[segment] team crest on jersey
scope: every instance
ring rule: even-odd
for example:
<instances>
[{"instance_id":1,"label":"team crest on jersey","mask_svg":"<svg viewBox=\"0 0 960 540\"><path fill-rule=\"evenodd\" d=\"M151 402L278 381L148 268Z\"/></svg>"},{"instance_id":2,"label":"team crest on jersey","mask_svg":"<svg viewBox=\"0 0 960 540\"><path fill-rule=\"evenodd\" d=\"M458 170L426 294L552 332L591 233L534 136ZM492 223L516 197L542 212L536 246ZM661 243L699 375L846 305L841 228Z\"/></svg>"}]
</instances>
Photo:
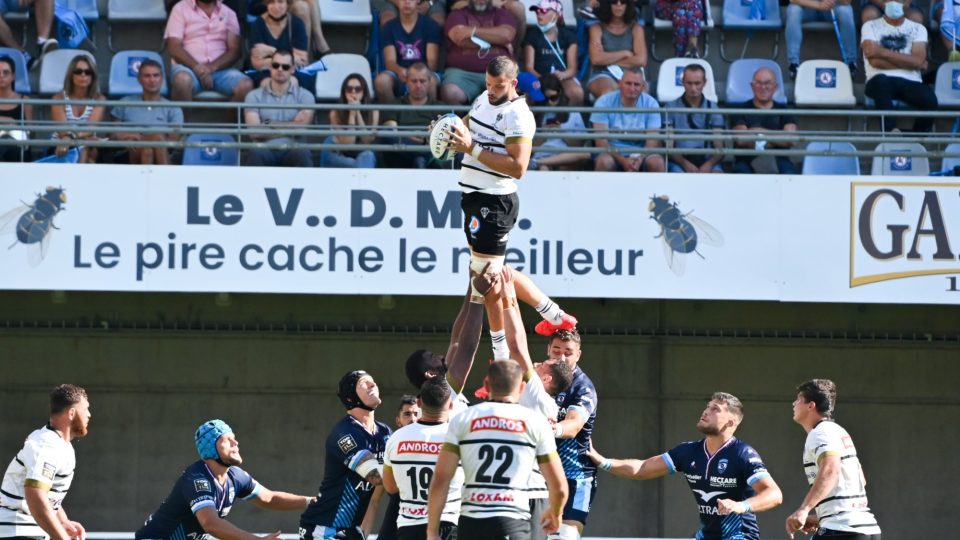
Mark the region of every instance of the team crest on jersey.
<instances>
[{"instance_id":1,"label":"team crest on jersey","mask_svg":"<svg viewBox=\"0 0 960 540\"><path fill-rule=\"evenodd\" d=\"M471 234L476 234L480 229L480 220L475 216L471 216L468 226Z\"/></svg>"},{"instance_id":2,"label":"team crest on jersey","mask_svg":"<svg viewBox=\"0 0 960 540\"><path fill-rule=\"evenodd\" d=\"M499 123L503 118L503 113L498 113L498 114L495 120L495 123Z\"/></svg>"},{"instance_id":3,"label":"team crest on jersey","mask_svg":"<svg viewBox=\"0 0 960 540\"><path fill-rule=\"evenodd\" d=\"M728 463L728 459L721 459L718 462L717 471L720 475L726 471Z\"/></svg>"},{"instance_id":4,"label":"team crest on jersey","mask_svg":"<svg viewBox=\"0 0 960 540\"><path fill-rule=\"evenodd\" d=\"M481 215L484 219L486 219L490 212L489 208L487 207L482 207L480 211Z\"/></svg>"},{"instance_id":5,"label":"team crest on jersey","mask_svg":"<svg viewBox=\"0 0 960 540\"><path fill-rule=\"evenodd\" d=\"M438 455L442 446L442 443L436 442L412 441L401 441L398 446L397 451L398 454L408 453L429 454Z\"/></svg>"},{"instance_id":6,"label":"team crest on jersey","mask_svg":"<svg viewBox=\"0 0 960 540\"><path fill-rule=\"evenodd\" d=\"M52 481L54 479L56 472L56 466L53 464L44 462L43 465L41 475Z\"/></svg>"},{"instance_id":7,"label":"team crest on jersey","mask_svg":"<svg viewBox=\"0 0 960 540\"><path fill-rule=\"evenodd\" d=\"M204 479L195 479L194 484L195 490L199 492L201 491L212 492L211 486L208 480Z\"/></svg>"},{"instance_id":8,"label":"team crest on jersey","mask_svg":"<svg viewBox=\"0 0 960 540\"><path fill-rule=\"evenodd\" d=\"M488 416L475 419L471 422L470 431L492 430L518 433L522 433L526 431L526 426L524 421L516 419L505 418L494 416Z\"/></svg>"},{"instance_id":9,"label":"team crest on jersey","mask_svg":"<svg viewBox=\"0 0 960 540\"><path fill-rule=\"evenodd\" d=\"M347 453L356 448L357 448L357 444L351 435L346 435L337 441L338 446L342 452Z\"/></svg>"}]
</instances>

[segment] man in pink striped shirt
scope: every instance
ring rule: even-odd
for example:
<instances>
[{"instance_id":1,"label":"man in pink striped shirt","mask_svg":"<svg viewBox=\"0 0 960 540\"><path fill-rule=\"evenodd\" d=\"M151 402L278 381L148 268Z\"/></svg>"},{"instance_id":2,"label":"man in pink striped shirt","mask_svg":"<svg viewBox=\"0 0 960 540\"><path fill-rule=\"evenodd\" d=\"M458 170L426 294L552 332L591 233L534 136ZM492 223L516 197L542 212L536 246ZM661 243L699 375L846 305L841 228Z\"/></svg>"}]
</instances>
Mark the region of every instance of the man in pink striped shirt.
<instances>
[{"instance_id":1,"label":"man in pink striped shirt","mask_svg":"<svg viewBox=\"0 0 960 540\"><path fill-rule=\"evenodd\" d=\"M191 101L194 95L202 90L214 90L229 97L233 101L242 102L252 87L252 81L238 70L232 67L241 56L241 44L240 29L236 13L220 0L181 0L171 10L165 32L166 47L172 59L171 82L172 88L171 97L176 101Z\"/></svg>"}]
</instances>

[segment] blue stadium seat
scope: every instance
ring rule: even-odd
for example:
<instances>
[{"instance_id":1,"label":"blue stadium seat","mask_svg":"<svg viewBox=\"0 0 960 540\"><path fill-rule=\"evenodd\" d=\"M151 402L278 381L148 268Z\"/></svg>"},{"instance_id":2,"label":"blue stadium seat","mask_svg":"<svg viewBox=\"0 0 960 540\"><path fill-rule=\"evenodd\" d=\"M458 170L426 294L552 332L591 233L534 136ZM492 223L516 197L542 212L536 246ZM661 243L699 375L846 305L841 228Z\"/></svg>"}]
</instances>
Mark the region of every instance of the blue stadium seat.
<instances>
[{"instance_id":1,"label":"blue stadium seat","mask_svg":"<svg viewBox=\"0 0 960 540\"><path fill-rule=\"evenodd\" d=\"M60 5L74 10L87 22L93 22L99 20L100 16L97 0L55 0L56 3Z\"/></svg>"},{"instance_id":2,"label":"blue stadium seat","mask_svg":"<svg viewBox=\"0 0 960 540\"><path fill-rule=\"evenodd\" d=\"M896 153L892 156L875 156L872 162L871 175L876 176L928 176L930 171L929 160L926 156L915 156L910 154L927 152L925 148L919 143L881 143L876 148L876 152Z\"/></svg>"},{"instance_id":3,"label":"blue stadium seat","mask_svg":"<svg viewBox=\"0 0 960 540\"><path fill-rule=\"evenodd\" d=\"M774 32L775 42L771 55L775 60L779 53L780 31L783 26L778 0L724 0L723 6L722 31L720 35L720 55L725 61L730 62L725 51L725 38L730 30L746 31L747 35L740 58L744 56L753 32L757 30ZM764 2L765 10L765 18L761 19L750 18L754 1Z\"/></svg>"},{"instance_id":4,"label":"blue stadium seat","mask_svg":"<svg viewBox=\"0 0 960 540\"><path fill-rule=\"evenodd\" d=\"M108 48L115 53L112 34L114 24L121 22L137 22L144 21L161 23L166 21L167 15L163 0L108 0L107 17L110 22L108 26Z\"/></svg>"},{"instance_id":5,"label":"blue stadium seat","mask_svg":"<svg viewBox=\"0 0 960 540\"><path fill-rule=\"evenodd\" d=\"M137 78L141 62L150 59L160 63L163 73L163 85L160 93L165 96L169 94L166 74L162 57L157 52L142 50L131 50L120 52L114 55L111 61L109 80L109 96L118 97L139 94L142 90Z\"/></svg>"},{"instance_id":6,"label":"blue stadium seat","mask_svg":"<svg viewBox=\"0 0 960 540\"><path fill-rule=\"evenodd\" d=\"M820 107L852 107L856 105L856 99L853 90L852 78L848 67L840 61L832 60L809 60L800 64L794 87L795 102L797 106Z\"/></svg>"},{"instance_id":7,"label":"blue stadium seat","mask_svg":"<svg viewBox=\"0 0 960 540\"><path fill-rule=\"evenodd\" d=\"M935 90L939 105L949 107L960 107L960 62L948 62L943 64L938 68L936 77Z\"/></svg>"},{"instance_id":8,"label":"blue stadium seat","mask_svg":"<svg viewBox=\"0 0 960 540\"><path fill-rule=\"evenodd\" d=\"M316 76L316 98L323 100L339 100L340 87L346 77L352 73L357 73L363 76L373 97L374 89L372 84L370 63L365 56L355 54L334 53L323 56L323 60L327 71L319 71Z\"/></svg>"},{"instance_id":9,"label":"blue stadium seat","mask_svg":"<svg viewBox=\"0 0 960 540\"><path fill-rule=\"evenodd\" d=\"M92 54L88 51L77 49L60 49L51 52L43 56L41 60L41 66L39 82L39 92L43 95L50 95L58 93L62 90L67 67L73 58L80 55L85 55L89 60L92 66L96 67L96 63Z\"/></svg>"},{"instance_id":10,"label":"blue stadium seat","mask_svg":"<svg viewBox=\"0 0 960 540\"><path fill-rule=\"evenodd\" d=\"M671 58L666 60L661 64L656 84L657 98L661 105L678 98L685 92L682 83L682 71L688 64L698 64L704 68L707 81L703 89L703 96L712 101L717 102L716 83L712 67L706 60L689 58Z\"/></svg>"},{"instance_id":11,"label":"blue stadium seat","mask_svg":"<svg viewBox=\"0 0 960 540\"><path fill-rule=\"evenodd\" d=\"M771 69L775 74L778 84L778 88L773 98L775 102L786 104L787 100L785 92L782 71L779 64L771 60L761 59L741 59L733 62L730 66L727 76L726 96L725 103L729 105L740 103L753 99L751 84L754 73L757 69L765 67Z\"/></svg>"},{"instance_id":12,"label":"blue stadium seat","mask_svg":"<svg viewBox=\"0 0 960 540\"><path fill-rule=\"evenodd\" d=\"M941 166L941 172L946 172L954 170L955 167L960 167L960 157L944 157ZM946 147L944 151L947 153L956 153L960 154L960 143L952 143Z\"/></svg>"},{"instance_id":13,"label":"blue stadium seat","mask_svg":"<svg viewBox=\"0 0 960 540\"><path fill-rule=\"evenodd\" d=\"M322 23L330 23L348 25L369 25L372 20L371 2L368 0L315 0L319 2Z\"/></svg>"},{"instance_id":14,"label":"blue stadium seat","mask_svg":"<svg viewBox=\"0 0 960 540\"><path fill-rule=\"evenodd\" d=\"M185 147L183 155L183 165L214 166L235 166L239 164L239 151L235 148L222 148L211 146L207 147ZM224 143L236 142L232 136L224 134L192 134L185 139L187 143L197 143L201 142Z\"/></svg>"},{"instance_id":15,"label":"blue stadium seat","mask_svg":"<svg viewBox=\"0 0 960 540\"><path fill-rule=\"evenodd\" d=\"M802 175L850 175L857 176L861 173L859 159L855 156L841 156L807 155L803 158ZM806 148L807 152L852 151L856 150L855 146L848 142L810 142Z\"/></svg>"},{"instance_id":16,"label":"blue stadium seat","mask_svg":"<svg viewBox=\"0 0 960 540\"><path fill-rule=\"evenodd\" d=\"M24 94L28 94L32 93L29 77L26 59L20 50L12 48L0 47L0 57L8 57L12 59L15 65L16 73L16 78L14 84L14 90L19 93Z\"/></svg>"}]
</instances>

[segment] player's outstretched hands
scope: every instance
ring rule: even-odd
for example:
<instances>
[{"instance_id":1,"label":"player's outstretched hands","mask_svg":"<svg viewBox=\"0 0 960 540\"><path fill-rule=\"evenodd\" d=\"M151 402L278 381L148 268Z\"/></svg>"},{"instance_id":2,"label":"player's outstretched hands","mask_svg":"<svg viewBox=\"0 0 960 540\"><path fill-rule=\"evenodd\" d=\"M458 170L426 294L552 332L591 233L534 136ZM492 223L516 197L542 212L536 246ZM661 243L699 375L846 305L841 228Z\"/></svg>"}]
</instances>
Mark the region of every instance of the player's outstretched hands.
<instances>
[{"instance_id":1,"label":"player's outstretched hands","mask_svg":"<svg viewBox=\"0 0 960 540\"><path fill-rule=\"evenodd\" d=\"M66 520L62 524L69 537L76 540L86 540L86 535L85 528L78 522L74 521Z\"/></svg>"},{"instance_id":2,"label":"player's outstretched hands","mask_svg":"<svg viewBox=\"0 0 960 540\"><path fill-rule=\"evenodd\" d=\"M734 501L730 499L718 499L717 504L718 511L720 515L737 514L741 514L746 512L746 507L744 503L739 501Z\"/></svg>"},{"instance_id":3,"label":"player's outstretched hands","mask_svg":"<svg viewBox=\"0 0 960 540\"><path fill-rule=\"evenodd\" d=\"M562 518L560 513L553 513L549 509L543 513L540 520L540 525L544 533L548 534L557 533L562 522Z\"/></svg>"},{"instance_id":4,"label":"player's outstretched hands","mask_svg":"<svg viewBox=\"0 0 960 540\"><path fill-rule=\"evenodd\" d=\"M492 290L493 290L500 281L501 277L499 273L494 274L488 272L491 263L489 261L484 267L480 274L477 274L471 270L471 278L474 288L481 294L485 296Z\"/></svg>"}]
</instances>

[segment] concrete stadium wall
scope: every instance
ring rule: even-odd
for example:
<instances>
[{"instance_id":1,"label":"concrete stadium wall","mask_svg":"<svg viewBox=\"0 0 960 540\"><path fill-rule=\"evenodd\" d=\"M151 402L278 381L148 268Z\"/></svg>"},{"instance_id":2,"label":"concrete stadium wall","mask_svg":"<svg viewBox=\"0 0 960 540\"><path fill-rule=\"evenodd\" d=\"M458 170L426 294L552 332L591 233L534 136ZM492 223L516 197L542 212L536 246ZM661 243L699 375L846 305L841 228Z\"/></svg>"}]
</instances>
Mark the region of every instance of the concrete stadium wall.
<instances>
[{"instance_id":1,"label":"concrete stadium wall","mask_svg":"<svg viewBox=\"0 0 960 540\"><path fill-rule=\"evenodd\" d=\"M77 479L64 507L90 530L133 531L167 494L181 469L196 458L191 436L197 424L211 417L224 417L237 431L247 469L268 487L307 494L315 491L322 475L323 442L329 427L343 415L333 388L342 373L361 366L375 375L385 396L381 420L392 424L397 398L409 390L402 372L402 361L413 348L446 349L446 329L456 312L457 299L310 297L250 295L232 297L231 307L215 308L212 295L177 295L0 293L0 426L0 461L11 458L25 435L45 422L47 391L58 382L74 381L90 389L93 415L90 437L77 441ZM613 457L648 457L698 435L693 427L708 395L717 389L732 392L745 401L746 419L737 434L757 448L785 493L784 505L759 517L764 538L782 538L784 517L798 505L806 491L800 461L804 432L789 419L794 386L809 377L830 377L839 384L838 420L851 432L863 461L872 505L888 538L938 537L951 523L951 479L960 471L952 450L960 444L960 399L955 388L960 376L956 306L850 306L730 302L580 301L567 303L587 326L583 367L594 380L600 397L595 445ZM691 536L697 525L695 506L683 481L675 477L641 483L603 476L587 532L589 536ZM240 503L230 519L250 530L296 532L297 515L265 512ZM366 331L295 332L296 325L369 324ZM774 338L788 331L821 332L821 339ZM872 332L901 332L900 339L865 339ZM248 331L200 330L229 324L247 324ZM720 329L743 337L693 337ZM377 331L397 324L416 325L401 332ZM477 388L483 375L476 369L467 388ZM273 323L274 331L252 332L253 325ZM539 357L544 341L534 338L531 347ZM169 330L173 325L190 323L194 330ZM133 322L153 330L130 330ZM51 325L72 329L39 329Z\"/></svg>"}]
</instances>

